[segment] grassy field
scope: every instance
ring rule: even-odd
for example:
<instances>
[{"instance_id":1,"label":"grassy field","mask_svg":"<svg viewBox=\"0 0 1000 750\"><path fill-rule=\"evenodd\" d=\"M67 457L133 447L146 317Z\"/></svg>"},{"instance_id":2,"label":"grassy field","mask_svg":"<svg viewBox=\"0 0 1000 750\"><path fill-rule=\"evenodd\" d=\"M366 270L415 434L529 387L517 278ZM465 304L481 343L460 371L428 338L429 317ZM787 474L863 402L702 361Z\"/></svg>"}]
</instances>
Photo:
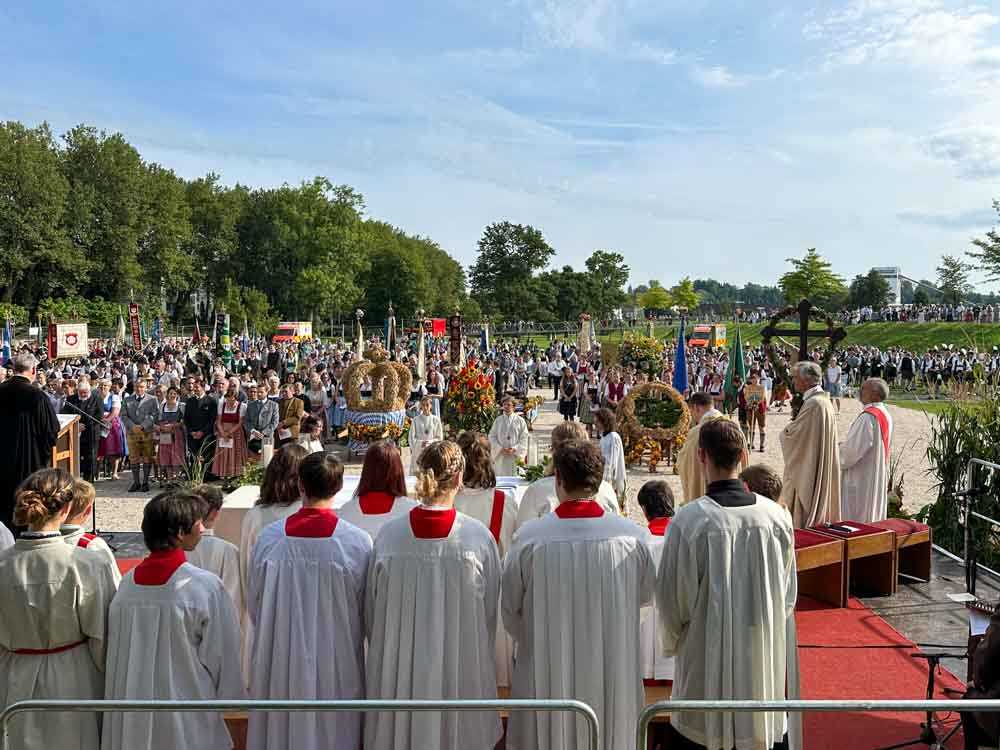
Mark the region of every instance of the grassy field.
<instances>
[{"instance_id":1,"label":"grassy field","mask_svg":"<svg viewBox=\"0 0 1000 750\"><path fill-rule=\"evenodd\" d=\"M946 400L936 400L932 401L908 399L896 399L890 398L888 403L899 407L922 412L931 415L936 415L944 411L948 406L950 402Z\"/></svg>"}]
</instances>

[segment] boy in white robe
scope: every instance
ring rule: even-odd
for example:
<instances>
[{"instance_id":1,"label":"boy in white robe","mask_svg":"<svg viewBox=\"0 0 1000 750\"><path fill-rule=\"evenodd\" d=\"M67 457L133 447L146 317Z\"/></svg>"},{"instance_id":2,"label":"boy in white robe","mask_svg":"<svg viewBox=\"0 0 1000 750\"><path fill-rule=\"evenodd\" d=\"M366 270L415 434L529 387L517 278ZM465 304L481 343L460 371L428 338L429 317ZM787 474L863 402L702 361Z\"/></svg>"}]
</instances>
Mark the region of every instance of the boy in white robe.
<instances>
[{"instance_id":1,"label":"boy in white robe","mask_svg":"<svg viewBox=\"0 0 1000 750\"><path fill-rule=\"evenodd\" d=\"M248 612L255 629L251 660L251 697L258 699L364 699L363 600L372 543L369 534L337 516L333 509L334 497L343 487L343 466L332 454L314 453L303 459L299 467L299 483L304 505L299 511L262 529L253 550L248 575ZM291 748L298 750L321 750L361 747L362 715L355 713L253 713L249 717L248 750Z\"/></svg>"},{"instance_id":2,"label":"boy in white robe","mask_svg":"<svg viewBox=\"0 0 1000 750\"><path fill-rule=\"evenodd\" d=\"M845 440L840 444L841 492L840 519L870 524L886 520L888 514L888 477L893 421L888 409L884 403L889 394L889 385L882 378L870 378L863 383L859 396L865 408L852 424Z\"/></svg>"},{"instance_id":3,"label":"boy in white robe","mask_svg":"<svg viewBox=\"0 0 1000 750\"><path fill-rule=\"evenodd\" d=\"M443 439L443 427L440 417L433 413L434 400L429 396L424 396L420 399L418 415L412 420L408 438L410 453L410 473L415 474L418 469L418 459L424 448L431 443Z\"/></svg>"},{"instance_id":4,"label":"boy in white robe","mask_svg":"<svg viewBox=\"0 0 1000 750\"><path fill-rule=\"evenodd\" d=\"M84 524L90 519L97 492L92 484L84 480L77 479L74 483L72 508L66 522L59 528L64 540L69 545L85 549L98 555L107 566L117 587L121 580L121 573L114 554L106 542L96 534L84 532Z\"/></svg>"},{"instance_id":5,"label":"boy in white robe","mask_svg":"<svg viewBox=\"0 0 1000 750\"><path fill-rule=\"evenodd\" d=\"M158 494L144 508L142 530L150 554L124 578L111 606L109 617L106 698L124 700L232 700L245 698L240 662L240 635L238 614L219 577L186 562L185 552L195 549L202 533L203 501L193 492L177 491ZM104 724L101 750L214 750L233 746L222 713L159 713L107 713Z\"/></svg>"},{"instance_id":6,"label":"boy in white robe","mask_svg":"<svg viewBox=\"0 0 1000 750\"><path fill-rule=\"evenodd\" d=\"M224 497L221 489L213 485L201 485L194 491L203 501L205 515L202 519L202 534L196 547L187 554L187 562L217 575L222 581L234 604L238 613L243 612L243 601L240 576L239 548L230 542L214 535L214 527L224 502Z\"/></svg>"},{"instance_id":7,"label":"boy in white robe","mask_svg":"<svg viewBox=\"0 0 1000 750\"><path fill-rule=\"evenodd\" d=\"M706 495L684 506L676 513L666 537L658 575L657 602L664 656L676 655L673 697L677 699L710 700L784 700L787 684L795 684L797 676L786 662L797 590L793 530L789 512L777 503L747 491L738 476L746 442L739 426L728 420L714 420L700 426L698 455L708 482ZM787 747L788 722L782 713L763 714L675 712L670 719L671 746L717 750L752 750Z\"/></svg>"},{"instance_id":8,"label":"boy in white robe","mask_svg":"<svg viewBox=\"0 0 1000 750\"><path fill-rule=\"evenodd\" d=\"M656 573L643 529L628 519L606 513L595 499L605 468L599 448L590 441L572 441L562 445L553 455L559 505L553 513L520 527L507 558L503 574L502 609L504 623L516 642L517 653L512 690L512 698L577 698L593 707L600 721L602 748L627 748L634 743L635 719L644 702L640 665L640 608L652 601ZM512 750L535 748L556 750L586 746L586 725L579 718L560 714L516 712L509 719L507 745Z\"/></svg>"},{"instance_id":9,"label":"boy in white robe","mask_svg":"<svg viewBox=\"0 0 1000 750\"><path fill-rule=\"evenodd\" d=\"M665 535L674 514L674 500L673 493L668 483L662 480L653 480L645 483L639 491L637 501L647 520L648 535L645 541L650 551L654 565L657 569L662 557ZM640 624L642 677L645 685L663 685L672 683L674 676L674 658L662 656L659 640L659 617L654 602L642 609L642 619Z\"/></svg>"},{"instance_id":10,"label":"boy in white robe","mask_svg":"<svg viewBox=\"0 0 1000 750\"><path fill-rule=\"evenodd\" d=\"M492 448L495 472L499 476L517 476L517 461L526 459L528 448L528 433L527 424L522 417L514 413L515 403L513 397L505 396L502 402L502 413L496 418L489 432L489 440Z\"/></svg>"}]
</instances>

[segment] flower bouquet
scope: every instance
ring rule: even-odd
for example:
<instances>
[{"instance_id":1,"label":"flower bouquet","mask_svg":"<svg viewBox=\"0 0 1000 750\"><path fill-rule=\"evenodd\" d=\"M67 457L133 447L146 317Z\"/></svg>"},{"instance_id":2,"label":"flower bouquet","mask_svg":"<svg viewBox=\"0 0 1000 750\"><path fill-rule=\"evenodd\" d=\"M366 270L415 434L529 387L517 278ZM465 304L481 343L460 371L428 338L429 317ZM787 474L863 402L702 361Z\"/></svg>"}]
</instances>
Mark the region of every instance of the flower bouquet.
<instances>
[{"instance_id":1,"label":"flower bouquet","mask_svg":"<svg viewBox=\"0 0 1000 750\"><path fill-rule=\"evenodd\" d=\"M496 397L492 381L477 367L467 366L461 369L452 378L448 386L444 407L443 420L450 429L451 434L456 435L463 431L471 430L488 433L497 414Z\"/></svg>"},{"instance_id":2,"label":"flower bouquet","mask_svg":"<svg viewBox=\"0 0 1000 750\"><path fill-rule=\"evenodd\" d=\"M663 365L664 345L656 339L648 336L630 333L626 335L619 354L621 363L625 366L634 365L639 372L643 372L651 376L659 375Z\"/></svg>"}]
</instances>

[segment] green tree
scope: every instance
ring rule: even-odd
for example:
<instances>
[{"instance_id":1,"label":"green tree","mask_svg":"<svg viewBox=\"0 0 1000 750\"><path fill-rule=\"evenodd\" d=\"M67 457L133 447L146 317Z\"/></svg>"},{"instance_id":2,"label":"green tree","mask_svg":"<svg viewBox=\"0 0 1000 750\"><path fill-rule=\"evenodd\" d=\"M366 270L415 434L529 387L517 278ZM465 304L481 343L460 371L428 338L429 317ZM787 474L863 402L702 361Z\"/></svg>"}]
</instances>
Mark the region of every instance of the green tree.
<instances>
[{"instance_id":1,"label":"green tree","mask_svg":"<svg viewBox=\"0 0 1000 750\"><path fill-rule=\"evenodd\" d=\"M535 318L540 306L539 300L530 298L529 282L535 274L547 266L555 251L545 240L541 232L533 227L505 221L488 225L478 243L478 257L470 272L471 296L476 300L484 314L492 317L498 314L506 318Z\"/></svg>"},{"instance_id":2,"label":"green tree","mask_svg":"<svg viewBox=\"0 0 1000 750\"><path fill-rule=\"evenodd\" d=\"M554 308L550 310L554 319L561 321L575 321L582 313L591 309L590 295L593 289L593 278L590 273L578 272L566 264L560 271L551 271L541 275L539 281L543 284L547 284L549 288L537 288L536 293L543 299L550 299L554 301Z\"/></svg>"},{"instance_id":3,"label":"green tree","mask_svg":"<svg viewBox=\"0 0 1000 750\"><path fill-rule=\"evenodd\" d=\"M852 282L849 290L848 303L854 308L865 307L882 308L891 301L892 295L888 281L875 270L871 270L867 275L857 275Z\"/></svg>"},{"instance_id":4,"label":"green tree","mask_svg":"<svg viewBox=\"0 0 1000 750\"><path fill-rule=\"evenodd\" d=\"M684 277L678 284L671 288L669 293L674 305L692 310L698 307L700 299L699 293L695 290L694 285L690 277Z\"/></svg>"},{"instance_id":5,"label":"green tree","mask_svg":"<svg viewBox=\"0 0 1000 750\"><path fill-rule=\"evenodd\" d=\"M920 285L915 289L912 298L912 303L918 305L925 305L930 303L930 298L927 291L924 286Z\"/></svg>"},{"instance_id":6,"label":"green tree","mask_svg":"<svg viewBox=\"0 0 1000 750\"><path fill-rule=\"evenodd\" d=\"M914 286L912 282L904 279L901 283L900 288L900 304L912 304L915 292Z\"/></svg>"},{"instance_id":7,"label":"green tree","mask_svg":"<svg viewBox=\"0 0 1000 750\"><path fill-rule=\"evenodd\" d=\"M809 248L803 258L799 259L790 258L786 260L792 264L793 270L782 275L779 280L779 286L788 304L796 304L805 297L818 306L833 309L840 306L846 298L847 290L841 277L833 273L831 264L818 254L815 248Z\"/></svg>"},{"instance_id":8,"label":"green tree","mask_svg":"<svg viewBox=\"0 0 1000 750\"><path fill-rule=\"evenodd\" d=\"M609 318L613 310L620 308L628 298L624 288L628 280L630 270L621 253L603 250L595 250L584 264L589 278L587 297L585 304L586 309L599 319Z\"/></svg>"},{"instance_id":9,"label":"green tree","mask_svg":"<svg viewBox=\"0 0 1000 750\"><path fill-rule=\"evenodd\" d=\"M649 310L668 310L674 303L674 302L669 292L661 286L659 282L654 280L649 283L647 291L640 294L638 298L638 304L642 307Z\"/></svg>"},{"instance_id":10,"label":"green tree","mask_svg":"<svg viewBox=\"0 0 1000 750\"><path fill-rule=\"evenodd\" d=\"M965 296L973 290L969 280L969 272L973 267L954 256L945 254L941 259L941 264L937 267L938 281L937 286L941 291L945 302L952 304L957 304L962 301Z\"/></svg>"},{"instance_id":11,"label":"green tree","mask_svg":"<svg viewBox=\"0 0 1000 750\"><path fill-rule=\"evenodd\" d=\"M190 244L192 229L190 222L191 211L187 201L184 182L171 171L154 164L144 167L144 180L137 240L137 258L140 264L147 298L158 302L157 308L167 299L173 301L180 291L191 289L201 277Z\"/></svg>"},{"instance_id":12,"label":"green tree","mask_svg":"<svg viewBox=\"0 0 1000 750\"><path fill-rule=\"evenodd\" d=\"M987 232L984 238L973 240L972 245L978 249L968 251L967 255L975 261L978 269L986 274L988 282L1000 280L1000 231L995 227ZM1000 215L1000 200L994 200L993 207Z\"/></svg>"}]
</instances>

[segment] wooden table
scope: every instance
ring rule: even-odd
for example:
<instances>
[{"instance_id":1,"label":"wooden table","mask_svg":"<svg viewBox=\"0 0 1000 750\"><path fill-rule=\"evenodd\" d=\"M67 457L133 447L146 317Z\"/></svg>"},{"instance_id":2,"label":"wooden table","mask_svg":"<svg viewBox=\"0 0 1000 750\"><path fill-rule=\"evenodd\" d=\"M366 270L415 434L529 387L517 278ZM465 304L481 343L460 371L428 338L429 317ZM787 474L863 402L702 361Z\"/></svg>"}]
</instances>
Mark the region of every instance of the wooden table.
<instances>
[{"instance_id":1,"label":"wooden table","mask_svg":"<svg viewBox=\"0 0 1000 750\"><path fill-rule=\"evenodd\" d=\"M799 595L804 595L839 608L847 607L846 561L844 540L831 538L827 535L804 529L795 529L795 547L798 589Z\"/></svg>"},{"instance_id":2,"label":"wooden table","mask_svg":"<svg viewBox=\"0 0 1000 750\"><path fill-rule=\"evenodd\" d=\"M931 579L932 530L928 525L906 519L889 519L872 524L872 526L894 532L897 552L895 585L898 589L898 578L900 574L926 582Z\"/></svg>"},{"instance_id":3,"label":"wooden table","mask_svg":"<svg viewBox=\"0 0 1000 750\"><path fill-rule=\"evenodd\" d=\"M846 525L858 530L850 533L840 532L824 525L810 530L845 542L844 560L845 564L845 599L851 593L856 593L877 596L891 596L895 590L896 568L896 542L894 532L858 522L847 521L834 523L834 525Z\"/></svg>"}]
</instances>

